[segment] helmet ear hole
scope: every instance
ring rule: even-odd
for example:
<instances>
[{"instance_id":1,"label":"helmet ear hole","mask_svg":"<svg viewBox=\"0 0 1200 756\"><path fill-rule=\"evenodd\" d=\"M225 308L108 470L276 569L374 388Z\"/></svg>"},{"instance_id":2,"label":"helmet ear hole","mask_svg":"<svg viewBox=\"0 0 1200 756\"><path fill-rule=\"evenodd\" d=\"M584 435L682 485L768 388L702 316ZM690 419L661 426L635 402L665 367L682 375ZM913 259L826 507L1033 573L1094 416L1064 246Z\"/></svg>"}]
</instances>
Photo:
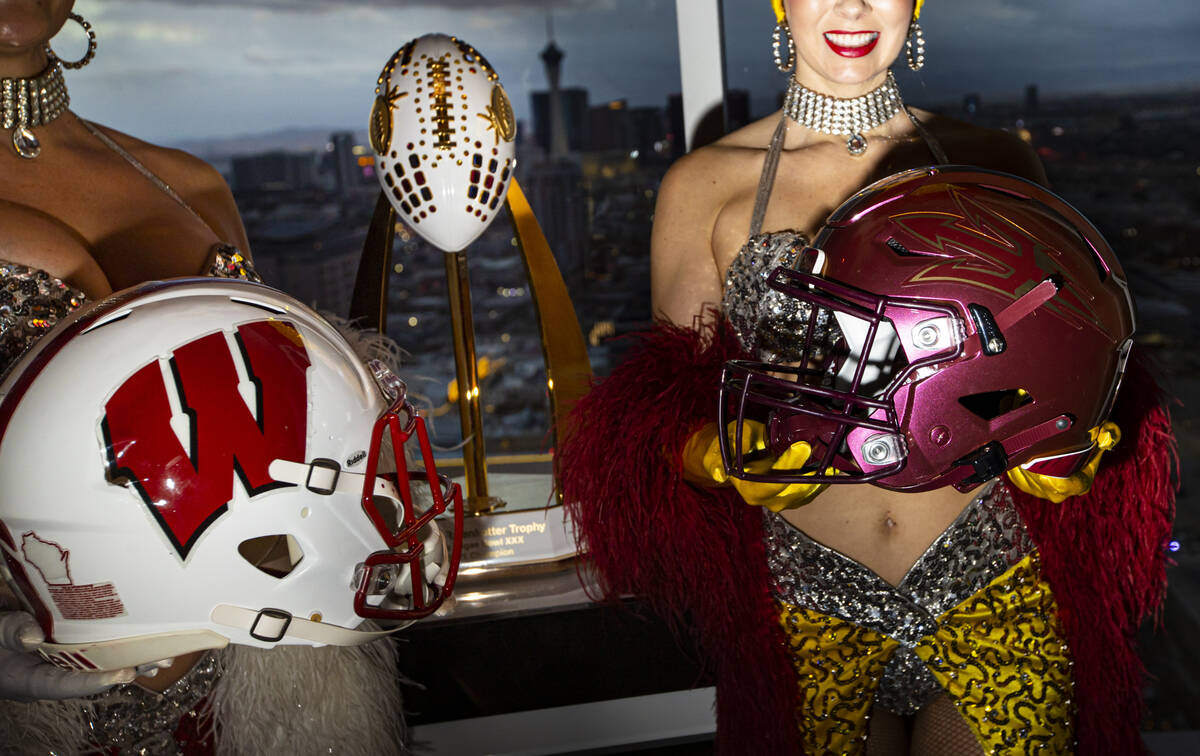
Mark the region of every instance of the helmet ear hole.
<instances>
[{"instance_id":1,"label":"helmet ear hole","mask_svg":"<svg viewBox=\"0 0 1200 756\"><path fill-rule=\"evenodd\" d=\"M1004 390L985 392L959 397L958 401L967 409L984 420L990 421L1029 404L1033 402L1032 396L1023 389L1009 389Z\"/></svg>"},{"instance_id":2,"label":"helmet ear hole","mask_svg":"<svg viewBox=\"0 0 1200 756\"><path fill-rule=\"evenodd\" d=\"M276 534L256 537L241 542L238 546L238 552L247 562L260 571L275 578L283 578L290 574L302 560L304 555L300 545L292 535Z\"/></svg>"}]
</instances>

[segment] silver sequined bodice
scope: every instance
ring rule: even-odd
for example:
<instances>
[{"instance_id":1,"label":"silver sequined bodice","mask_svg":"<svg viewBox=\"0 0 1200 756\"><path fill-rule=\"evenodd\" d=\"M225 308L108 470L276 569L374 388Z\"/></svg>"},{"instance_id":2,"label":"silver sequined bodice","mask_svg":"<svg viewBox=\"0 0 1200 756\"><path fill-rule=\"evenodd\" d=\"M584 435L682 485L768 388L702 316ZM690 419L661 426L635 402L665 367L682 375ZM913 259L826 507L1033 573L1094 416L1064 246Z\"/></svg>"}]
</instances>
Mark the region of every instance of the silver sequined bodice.
<instances>
[{"instance_id":1,"label":"silver sequined bodice","mask_svg":"<svg viewBox=\"0 0 1200 756\"><path fill-rule=\"evenodd\" d=\"M863 564L817 542L787 522L781 515L765 512L765 540L773 596L779 600L860 625L895 639L901 646L888 662L875 702L900 715L913 714L942 690L912 649L920 638L934 633L938 617L970 597L1033 551L1033 546L1007 489L997 485L991 493L975 498L917 560L895 588Z\"/></svg>"},{"instance_id":2,"label":"silver sequined bodice","mask_svg":"<svg viewBox=\"0 0 1200 756\"><path fill-rule=\"evenodd\" d=\"M20 264L0 262L0 375L34 342L53 327L59 320L82 305L86 300L84 293L43 271Z\"/></svg>"},{"instance_id":3,"label":"silver sequined bodice","mask_svg":"<svg viewBox=\"0 0 1200 756\"><path fill-rule=\"evenodd\" d=\"M19 264L0 261L0 378L29 347L64 318L88 301L84 293L42 270ZM219 244L214 246L208 263L200 274L220 278L232 278L261 281L251 262L232 245Z\"/></svg>"},{"instance_id":4,"label":"silver sequined bodice","mask_svg":"<svg viewBox=\"0 0 1200 756\"><path fill-rule=\"evenodd\" d=\"M209 695L220 676L220 666L215 652L208 652L186 674L160 694L148 691L134 684L120 685L89 699L89 705L84 710L91 739L120 755L173 756L184 753L174 735L182 719L200 717L199 704Z\"/></svg>"},{"instance_id":5,"label":"silver sequined bodice","mask_svg":"<svg viewBox=\"0 0 1200 756\"><path fill-rule=\"evenodd\" d=\"M756 234L748 240L727 269L723 295L723 309L743 348L765 362L796 362L803 345L799 342L808 327L809 305L772 289L768 284L769 275L778 267L796 268L808 241L804 234L784 231ZM815 336L816 343L826 340L828 312L823 310L819 315Z\"/></svg>"},{"instance_id":6,"label":"silver sequined bodice","mask_svg":"<svg viewBox=\"0 0 1200 756\"><path fill-rule=\"evenodd\" d=\"M777 266L791 267L799 257L808 242L803 234L791 232L777 232L756 235L749 239L729 266L726 275L723 299L723 308L743 347L748 351L769 360L771 349L764 343L771 341L771 333L797 332L801 317L795 301L771 289L766 282L770 274Z\"/></svg>"}]
</instances>

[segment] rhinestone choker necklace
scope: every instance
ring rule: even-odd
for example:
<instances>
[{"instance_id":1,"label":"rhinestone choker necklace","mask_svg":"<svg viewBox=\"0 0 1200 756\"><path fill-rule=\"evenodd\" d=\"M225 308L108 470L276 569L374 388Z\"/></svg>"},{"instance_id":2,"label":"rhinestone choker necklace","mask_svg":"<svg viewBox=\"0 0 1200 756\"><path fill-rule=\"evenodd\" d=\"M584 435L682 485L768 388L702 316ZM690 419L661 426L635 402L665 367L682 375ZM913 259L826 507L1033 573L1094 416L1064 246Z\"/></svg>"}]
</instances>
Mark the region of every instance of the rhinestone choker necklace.
<instances>
[{"instance_id":1,"label":"rhinestone choker necklace","mask_svg":"<svg viewBox=\"0 0 1200 756\"><path fill-rule=\"evenodd\" d=\"M0 124L4 129L12 129L11 136L13 147L19 156L26 159L34 159L41 153L41 145L31 128L50 123L67 110L69 99L60 63L55 59L40 75L30 78L0 78L0 106L2 113Z\"/></svg>"},{"instance_id":2,"label":"rhinestone choker necklace","mask_svg":"<svg viewBox=\"0 0 1200 756\"><path fill-rule=\"evenodd\" d=\"M783 105L783 113L805 127L826 134L847 136L846 145L848 152L853 155L861 155L867 150L867 141L863 133L884 123L904 108L893 74L888 71L885 81L876 89L855 98L838 98L816 92L805 87L794 78L790 78Z\"/></svg>"}]
</instances>

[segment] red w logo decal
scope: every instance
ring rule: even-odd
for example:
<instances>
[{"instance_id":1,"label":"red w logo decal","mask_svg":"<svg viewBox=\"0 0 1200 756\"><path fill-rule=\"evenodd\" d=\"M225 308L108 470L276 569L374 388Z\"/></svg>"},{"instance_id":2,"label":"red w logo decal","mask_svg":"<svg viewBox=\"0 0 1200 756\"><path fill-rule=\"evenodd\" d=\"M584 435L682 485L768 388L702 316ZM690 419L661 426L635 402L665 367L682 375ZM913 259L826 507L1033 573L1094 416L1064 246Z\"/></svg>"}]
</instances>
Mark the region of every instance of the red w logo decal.
<instances>
[{"instance_id":1,"label":"red w logo decal","mask_svg":"<svg viewBox=\"0 0 1200 756\"><path fill-rule=\"evenodd\" d=\"M306 369L311 365L300 334L289 322L261 321L238 326L235 338L245 372L242 380L225 332L212 333L176 349L169 363L178 399L174 407L158 360L143 366L120 386L106 403L102 424L111 481L131 482L182 558L186 557L199 535L225 512L233 493L233 473L237 474L249 496L287 484L271 480L267 466L275 459L304 461L306 437L307 401ZM186 449L179 436L187 437ZM256 405L253 413L246 402Z\"/></svg>"}]
</instances>

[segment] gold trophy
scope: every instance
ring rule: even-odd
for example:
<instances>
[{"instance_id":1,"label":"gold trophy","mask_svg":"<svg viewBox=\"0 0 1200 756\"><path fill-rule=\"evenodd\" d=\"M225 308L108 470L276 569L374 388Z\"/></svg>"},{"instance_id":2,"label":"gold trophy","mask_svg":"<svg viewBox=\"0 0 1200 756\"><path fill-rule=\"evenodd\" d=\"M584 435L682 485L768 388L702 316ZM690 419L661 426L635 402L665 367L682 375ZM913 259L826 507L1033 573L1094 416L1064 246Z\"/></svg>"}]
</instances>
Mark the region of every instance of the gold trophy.
<instances>
[{"instance_id":1,"label":"gold trophy","mask_svg":"<svg viewBox=\"0 0 1200 756\"><path fill-rule=\"evenodd\" d=\"M574 537L562 507L557 458L553 459L550 481L555 497L530 495L538 487L511 474L502 476L504 484L489 485L466 248L486 230L504 204L508 210L528 278L540 334L556 448L568 428L569 407L586 390L591 372L584 339L562 277L540 227L514 175L516 126L511 105L494 69L474 47L454 37L431 33L408 42L391 57L379 76L370 121L370 138L381 188L356 281L351 318L384 333L393 237L397 218L443 252L454 350L469 523L465 540L462 576L466 578L516 566L555 565L575 555Z\"/></svg>"}]
</instances>

